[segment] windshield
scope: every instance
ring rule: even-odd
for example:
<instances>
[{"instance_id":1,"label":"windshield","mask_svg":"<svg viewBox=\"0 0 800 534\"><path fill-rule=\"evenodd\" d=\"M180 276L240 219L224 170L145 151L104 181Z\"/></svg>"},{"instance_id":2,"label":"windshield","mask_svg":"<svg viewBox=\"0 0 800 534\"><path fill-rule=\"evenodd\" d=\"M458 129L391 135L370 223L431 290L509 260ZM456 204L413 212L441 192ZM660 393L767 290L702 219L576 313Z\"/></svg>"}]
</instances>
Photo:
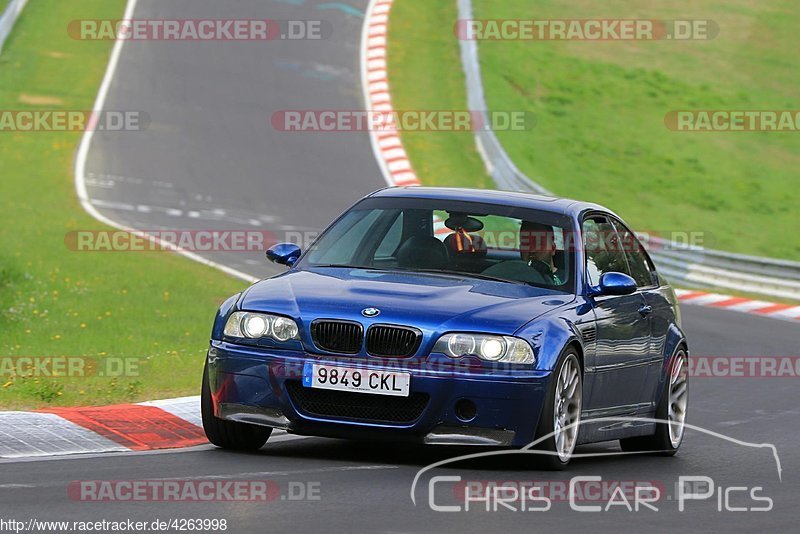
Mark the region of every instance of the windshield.
<instances>
[{"instance_id":1,"label":"windshield","mask_svg":"<svg viewBox=\"0 0 800 534\"><path fill-rule=\"evenodd\" d=\"M404 198L375 198L362 201L331 225L312 246L299 265L306 267L333 267L373 269L459 276L529 285L570 293L574 292L574 247L565 246L565 236L570 235L570 219L557 214L500 205L440 200Z\"/></svg>"}]
</instances>

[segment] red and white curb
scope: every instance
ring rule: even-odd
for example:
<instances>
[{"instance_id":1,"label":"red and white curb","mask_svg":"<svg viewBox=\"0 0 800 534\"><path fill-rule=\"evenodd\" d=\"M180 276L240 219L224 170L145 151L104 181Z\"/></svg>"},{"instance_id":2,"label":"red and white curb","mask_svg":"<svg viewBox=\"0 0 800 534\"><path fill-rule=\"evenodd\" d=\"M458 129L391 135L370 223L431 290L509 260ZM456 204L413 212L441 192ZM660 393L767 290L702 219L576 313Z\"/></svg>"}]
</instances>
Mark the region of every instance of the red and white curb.
<instances>
[{"instance_id":1,"label":"red and white curb","mask_svg":"<svg viewBox=\"0 0 800 534\"><path fill-rule=\"evenodd\" d=\"M675 289L676 294L681 304L696 305L745 313L770 318L796 321L800 321L800 306L789 304L784 304L714 293L681 289Z\"/></svg>"},{"instance_id":2,"label":"red and white curb","mask_svg":"<svg viewBox=\"0 0 800 534\"><path fill-rule=\"evenodd\" d=\"M361 55L362 82L367 110L390 114L394 111L389 88L387 61L388 19L394 0L372 0L367 7L362 34ZM405 186L421 185L414 172L397 130L387 128L379 131L371 130L370 135L374 153L388 185Z\"/></svg>"},{"instance_id":3,"label":"red and white curb","mask_svg":"<svg viewBox=\"0 0 800 534\"><path fill-rule=\"evenodd\" d=\"M0 412L0 458L36 457L88 453L149 450L186 447L208 443L201 427L199 397L187 397L161 401L98 407L66 408L53 408L32 412Z\"/></svg>"},{"instance_id":4,"label":"red and white curb","mask_svg":"<svg viewBox=\"0 0 800 534\"><path fill-rule=\"evenodd\" d=\"M15 459L109 452L144 451L190 447L209 443L203 433L200 406L200 396L186 397L137 403L97 407L53 408L30 412L0 412L0 459ZM292 435L277 429L271 433L269 443L305 439L305 436Z\"/></svg>"}]
</instances>

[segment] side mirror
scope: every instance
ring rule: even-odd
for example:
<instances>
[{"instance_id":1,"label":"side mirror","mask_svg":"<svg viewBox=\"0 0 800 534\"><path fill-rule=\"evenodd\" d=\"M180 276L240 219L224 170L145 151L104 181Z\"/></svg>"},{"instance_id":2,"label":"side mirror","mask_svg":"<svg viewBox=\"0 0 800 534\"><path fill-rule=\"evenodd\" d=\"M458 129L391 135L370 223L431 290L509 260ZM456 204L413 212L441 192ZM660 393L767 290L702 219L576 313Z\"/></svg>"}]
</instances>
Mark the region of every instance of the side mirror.
<instances>
[{"instance_id":1,"label":"side mirror","mask_svg":"<svg viewBox=\"0 0 800 534\"><path fill-rule=\"evenodd\" d=\"M600 286L592 288L591 292L593 296L608 295L628 295L634 293L637 289L637 285L634 279L627 274L616 272L609 272L602 275L600 281Z\"/></svg>"},{"instance_id":2,"label":"side mirror","mask_svg":"<svg viewBox=\"0 0 800 534\"><path fill-rule=\"evenodd\" d=\"M292 243L281 243L273 246L267 250L266 255L267 259L272 262L292 267L301 255L301 251L300 247Z\"/></svg>"}]
</instances>

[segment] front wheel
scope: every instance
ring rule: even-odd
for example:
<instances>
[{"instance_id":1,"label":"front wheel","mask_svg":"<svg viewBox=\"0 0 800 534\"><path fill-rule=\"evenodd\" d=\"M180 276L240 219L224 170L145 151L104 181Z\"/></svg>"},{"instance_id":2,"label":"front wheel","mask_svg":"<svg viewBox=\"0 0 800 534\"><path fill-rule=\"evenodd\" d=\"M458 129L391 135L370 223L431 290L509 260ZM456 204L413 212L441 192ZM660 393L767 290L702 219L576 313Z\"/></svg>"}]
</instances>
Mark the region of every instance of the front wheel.
<instances>
[{"instance_id":1,"label":"front wheel","mask_svg":"<svg viewBox=\"0 0 800 534\"><path fill-rule=\"evenodd\" d=\"M570 349L562 357L556 367L548 391L547 398L540 419L537 437L548 436L536 447L543 452L537 456L537 466L547 469L556 470L564 469L571 459L578 437L580 417L582 406L582 374L578 357L574 350Z\"/></svg>"},{"instance_id":2,"label":"front wheel","mask_svg":"<svg viewBox=\"0 0 800 534\"><path fill-rule=\"evenodd\" d=\"M682 443L688 404L688 356L682 347L676 354L671 363L669 374L656 411L656 431L654 435L623 439L619 441L623 452L650 452L663 456L674 456Z\"/></svg>"},{"instance_id":3,"label":"front wheel","mask_svg":"<svg viewBox=\"0 0 800 534\"><path fill-rule=\"evenodd\" d=\"M208 377L208 368L206 364L203 375L201 397L201 411L203 427L208 440L218 447L237 450L257 450L265 444L272 432L272 428L218 419L214 414L213 404Z\"/></svg>"}]
</instances>

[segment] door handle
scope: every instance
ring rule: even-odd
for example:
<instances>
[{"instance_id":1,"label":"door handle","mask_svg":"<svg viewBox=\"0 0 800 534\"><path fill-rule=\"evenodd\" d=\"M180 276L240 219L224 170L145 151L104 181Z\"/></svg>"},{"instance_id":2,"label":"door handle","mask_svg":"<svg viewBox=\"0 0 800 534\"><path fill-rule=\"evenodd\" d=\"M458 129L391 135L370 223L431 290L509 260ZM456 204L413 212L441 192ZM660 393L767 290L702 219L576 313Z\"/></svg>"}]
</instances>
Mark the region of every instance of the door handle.
<instances>
[{"instance_id":1,"label":"door handle","mask_svg":"<svg viewBox=\"0 0 800 534\"><path fill-rule=\"evenodd\" d=\"M640 307L638 311L641 316L644 317L648 316L652 311L652 306L648 305L645 304Z\"/></svg>"}]
</instances>

